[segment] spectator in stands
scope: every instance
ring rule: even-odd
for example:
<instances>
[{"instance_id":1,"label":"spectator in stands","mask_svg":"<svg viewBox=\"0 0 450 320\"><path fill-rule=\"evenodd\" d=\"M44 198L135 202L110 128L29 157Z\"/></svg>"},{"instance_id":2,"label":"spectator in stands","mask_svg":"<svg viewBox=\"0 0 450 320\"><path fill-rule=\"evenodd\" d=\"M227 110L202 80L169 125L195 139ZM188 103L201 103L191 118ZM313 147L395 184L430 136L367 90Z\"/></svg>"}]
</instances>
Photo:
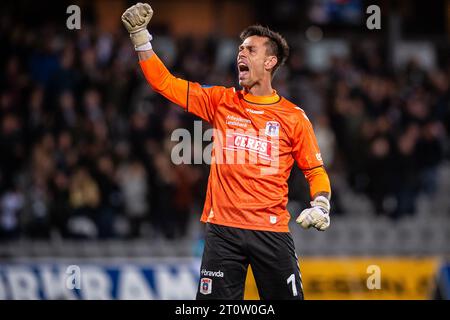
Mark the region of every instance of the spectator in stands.
<instances>
[{"instance_id":1,"label":"spectator in stands","mask_svg":"<svg viewBox=\"0 0 450 320\"><path fill-rule=\"evenodd\" d=\"M98 218L100 203L100 191L98 185L89 172L87 168L80 166L76 170L71 178L69 189L69 194L70 204L73 209L70 223L69 233L76 237L98 237L98 229L95 223Z\"/></svg>"},{"instance_id":2,"label":"spectator in stands","mask_svg":"<svg viewBox=\"0 0 450 320\"><path fill-rule=\"evenodd\" d=\"M123 195L124 206L125 212L130 224L130 237L134 238L141 236L141 225L148 217L150 209L148 201L148 196L149 190L147 182L147 173L145 168L138 159L132 159L132 160L121 165L118 170L118 180L121 191Z\"/></svg>"},{"instance_id":3,"label":"spectator in stands","mask_svg":"<svg viewBox=\"0 0 450 320\"><path fill-rule=\"evenodd\" d=\"M16 239L20 237L21 227L20 221L24 203L23 193L15 186L4 192L0 199L0 239L5 240L9 240Z\"/></svg>"},{"instance_id":4,"label":"spectator in stands","mask_svg":"<svg viewBox=\"0 0 450 320\"><path fill-rule=\"evenodd\" d=\"M111 157L107 154L106 154L99 157L96 166L95 175L95 179L98 183L100 192L100 207L97 219L97 224L100 238L109 238L114 236L114 225L117 215L119 215L123 209L123 196L120 187L116 181L115 166Z\"/></svg>"}]
</instances>

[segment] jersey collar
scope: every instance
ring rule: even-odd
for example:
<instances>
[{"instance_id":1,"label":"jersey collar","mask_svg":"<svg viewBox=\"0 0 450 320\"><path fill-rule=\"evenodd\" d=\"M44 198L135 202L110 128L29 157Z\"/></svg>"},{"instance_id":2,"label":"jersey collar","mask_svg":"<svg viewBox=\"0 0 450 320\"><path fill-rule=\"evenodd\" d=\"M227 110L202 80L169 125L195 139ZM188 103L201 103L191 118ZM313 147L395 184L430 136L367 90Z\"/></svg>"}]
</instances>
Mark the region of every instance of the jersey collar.
<instances>
[{"instance_id":1,"label":"jersey collar","mask_svg":"<svg viewBox=\"0 0 450 320\"><path fill-rule=\"evenodd\" d=\"M242 90L243 99L248 102L256 104L272 104L277 103L281 99L279 95L277 94L276 89L275 91L274 89L272 94L267 96L255 96L249 93L244 90Z\"/></svg>"}]
</instances>

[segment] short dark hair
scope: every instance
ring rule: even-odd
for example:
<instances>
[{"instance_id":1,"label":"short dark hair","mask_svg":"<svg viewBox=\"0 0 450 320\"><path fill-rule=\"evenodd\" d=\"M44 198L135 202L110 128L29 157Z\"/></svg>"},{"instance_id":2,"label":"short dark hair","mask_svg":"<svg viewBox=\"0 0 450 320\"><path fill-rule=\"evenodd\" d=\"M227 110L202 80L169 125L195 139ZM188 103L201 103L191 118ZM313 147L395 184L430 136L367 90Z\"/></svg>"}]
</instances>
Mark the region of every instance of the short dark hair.
<instances>
[{"instance_id":1,"label":"short dark hair","mask_svg":"<svg viewBox=\"0 0 450 320\"><path fill-rule=\"evenodd\" d=\"M241 32L240 37L241 41L243 41L247 38L251 36L259 36L268 38L267 45L268 54L277 56L277 63L273 69L271 74L274 74L277 69L286 62L289 55L289 47L284 37L280 34L271 30L267 27L260 25L251 25Z\"/></svg>"}]
</instances>

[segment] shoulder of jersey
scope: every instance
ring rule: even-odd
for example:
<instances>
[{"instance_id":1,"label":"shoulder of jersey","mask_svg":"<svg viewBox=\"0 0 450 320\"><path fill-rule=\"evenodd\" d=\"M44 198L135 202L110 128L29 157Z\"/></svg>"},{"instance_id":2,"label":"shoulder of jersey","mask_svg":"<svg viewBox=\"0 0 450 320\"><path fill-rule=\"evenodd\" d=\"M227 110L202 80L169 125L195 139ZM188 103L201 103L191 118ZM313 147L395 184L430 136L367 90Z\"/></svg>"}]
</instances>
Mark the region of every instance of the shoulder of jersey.
<instances>
[{"instance_id":1,"label":"shoulder of jersey","mask_svg":"<svg viewBox=\"0 0 450 320\"><path fill-rule=\"evenodd\" d=\"M227 96L232 98L233 99L237 99L242 98L242 94L240 90L238 90L234 87L222 87L226 89L223 92L223 94Z\"/></svg>"},{"instance_id":2,"label":"shoulder of jersey","mask_svg":"<svg viewBox=\"0 0 450 320\"><path fill-rule=\"evenodd\" d=\"M300 119L310 121L306 114L304 110L297 105L293 103L286 99L283 99L283 108L294 120L298 121L300 117Z\"/></svg>"},{"instance_id":3,"label":"shoulder of jersey","mask_svg":"<svg viewBox=\"0 0 450 320\"><path fill-rule=\"evenodd\" d=\"M215 93L220 95L222 97L220 98L226 97L231 98L235 96L237 92L234 87L226 87L219 85L211 85L201 84L201 87L204 89L210 89L214 91Z\"/></svg>"},{"instance_id":4,"label":"shoulder of jersey","mask_svg":"<svg viewBox=\"0 0 450 320\"><path fill-rule=\"evenodd\" d=\"M230 96L234 96L239 92L233 87L228 87L220 86L216 86L222 89L222 94L225 95Z\"/></svg>"}]
</instances>

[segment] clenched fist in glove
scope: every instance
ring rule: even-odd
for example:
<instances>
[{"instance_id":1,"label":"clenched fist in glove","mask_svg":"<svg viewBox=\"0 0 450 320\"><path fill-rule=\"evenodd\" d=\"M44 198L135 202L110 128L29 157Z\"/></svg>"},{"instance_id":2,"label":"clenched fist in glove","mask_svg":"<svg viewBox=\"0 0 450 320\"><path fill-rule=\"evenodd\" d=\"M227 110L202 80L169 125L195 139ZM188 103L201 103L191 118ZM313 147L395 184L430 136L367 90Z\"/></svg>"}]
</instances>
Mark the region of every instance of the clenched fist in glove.
<instances>
[{"instance_id":1,"label":"clenched fist in glove","mask_svg":"<svg viewBox=\"0 0 450 320\"><path fill-rule=\"evenodd\" d=\"M297 217L296 222L306 229L313 227L320 231L323 231L329 227L330 223L329 210L330 212L330 202L326 197L322 196L317 196L311 203L311 208L308 208L302 211L298 218Z\"/></svg>"},{"instance_id":2,"label":"clenched fist in glove","mask_svg":"<svg viewBox=\"0 0 450 320\"><path fill-rule=\"evenodd\" d=\"M148 31L147 26L151 19L153 15L153 11L149 4L145 3L137 3L129 8L123 13L121 18L124 25L130 34L131 41L134 45L136 50L139 51L149 50L153 48L150 43L152 37Z\"/></svg>"}]
</instances>

